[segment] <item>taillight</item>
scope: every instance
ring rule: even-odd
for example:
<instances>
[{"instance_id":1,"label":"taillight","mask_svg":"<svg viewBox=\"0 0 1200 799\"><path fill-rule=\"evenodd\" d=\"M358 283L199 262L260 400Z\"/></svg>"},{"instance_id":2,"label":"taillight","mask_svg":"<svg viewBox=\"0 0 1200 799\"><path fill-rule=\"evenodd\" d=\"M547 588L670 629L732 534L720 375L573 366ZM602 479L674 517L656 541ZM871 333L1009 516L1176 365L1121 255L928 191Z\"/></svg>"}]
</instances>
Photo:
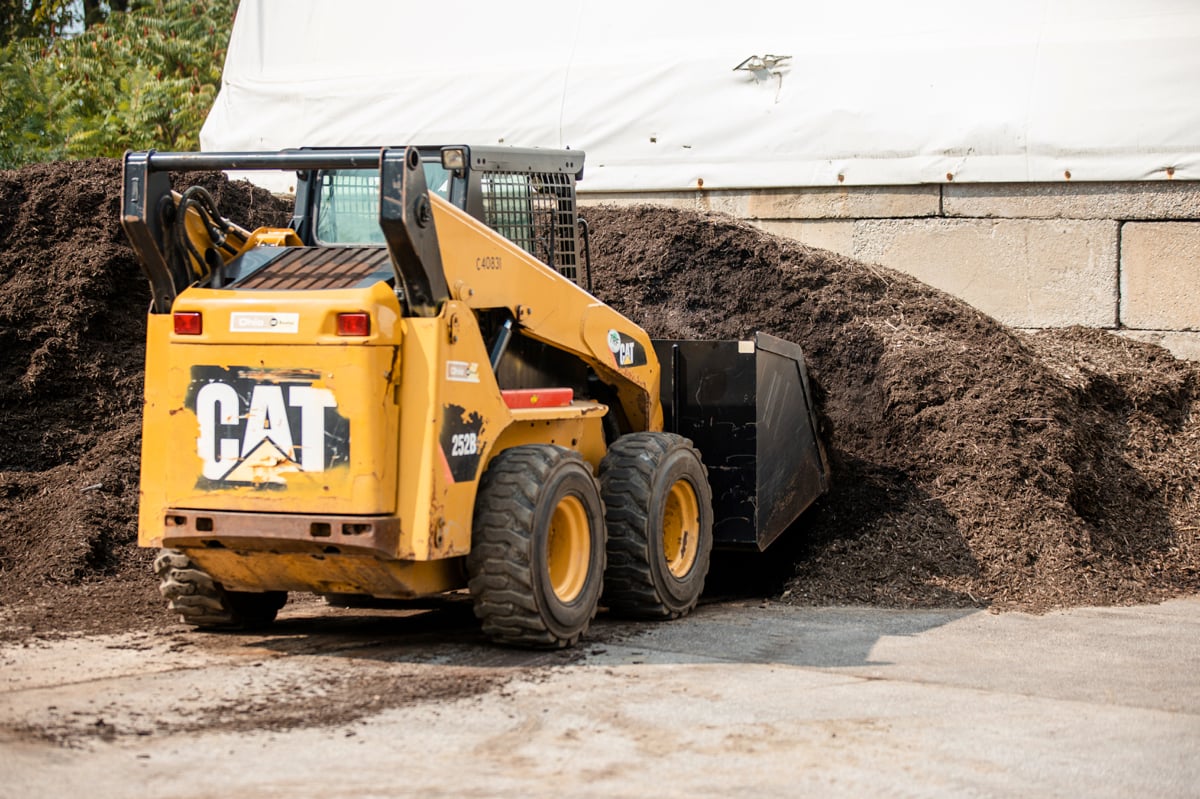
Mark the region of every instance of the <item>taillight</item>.
<instances>
[{"instance_id":1,"label":"taillight","mask_svg":"<svg viewBox=\"0 0 1200 799\"><path fill-rule=\"evenodd\" d=\"M371 336L371 314L359 311L354 313L343 313L337 314L337 336Z\"/></svg>"},{"instance_id":2,"label":"taillight","mask_svg":"<svg viewBox=\"0 0 1200 799\"><path fill-rule=\"evenodd\" d=\"M203 330L202 315L200 312L182 312L173 313L174 333L178 335L201 335Z\"/></svg>"},{"instance_id":3,"label":"taillight","mask_svg":"<svg viewBox=\"0 0 1200 799\"><path fill-rule=\"evenodd\" d=\"M350 313L341 313L337 315L337 336L357 336L364 337L370 335L370 317L368 313L362 312L354 312Z\"/></svg>"}]
</instances>

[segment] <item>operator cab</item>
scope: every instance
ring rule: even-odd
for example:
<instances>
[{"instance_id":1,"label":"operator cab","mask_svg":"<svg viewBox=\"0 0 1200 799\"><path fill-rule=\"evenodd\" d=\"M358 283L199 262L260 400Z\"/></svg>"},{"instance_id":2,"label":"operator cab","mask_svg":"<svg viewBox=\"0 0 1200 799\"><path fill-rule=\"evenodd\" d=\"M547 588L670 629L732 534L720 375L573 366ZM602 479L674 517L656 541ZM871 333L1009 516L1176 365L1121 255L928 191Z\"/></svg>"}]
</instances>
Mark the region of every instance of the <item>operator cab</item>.
<instances>
[{"instance_id":1,"label":"operator cab","mask_svg":"<svg viewBox=\"0 0 1200 799\"><path fill-rule=\"evenodd\" d=\"M454 147L419 147L427 190L468 213L578 285L580 254L575 185L582 176L583 152L497 147L482 148ZM380 174L377 168L307 170L299 173L295 216L290 224L307 246L385 246L385 237L379 223Z\"/></svg>"}]
</instances>

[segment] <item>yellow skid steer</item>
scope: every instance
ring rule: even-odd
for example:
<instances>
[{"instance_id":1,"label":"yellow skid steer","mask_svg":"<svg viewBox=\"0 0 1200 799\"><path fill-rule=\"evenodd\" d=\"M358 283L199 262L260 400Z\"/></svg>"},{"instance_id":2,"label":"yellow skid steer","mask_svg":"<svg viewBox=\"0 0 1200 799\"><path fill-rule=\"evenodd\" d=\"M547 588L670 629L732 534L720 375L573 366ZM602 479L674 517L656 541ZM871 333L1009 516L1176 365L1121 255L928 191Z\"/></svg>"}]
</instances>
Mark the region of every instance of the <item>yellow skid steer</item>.
<instances>
[{"instance_id":1,"label":"yellow skid steer","mask_svg":"<svg viewBox=\"0 0 1200 799\"><path fill-rule=\"evenodd\" d=\"M602 604L616 614L673 619L693 609L702 591L713 547L765 547L827 488L828 468L817 434L803 357L797 345L762 334L748 341L652 341L640 327L591 295L586 229L577 216L575 187L584 167L582 152L494 147L415 147L306 149L264 153L127 153L124 166L121 221L153 290L147 336L139 544L163 550L155 562L162 592L184 620L200 627L246 627L270 623L291 590L362 599L405 599L468 589L486 635L502 643L540 647L565 647L577 641ZM172 171L291 170L298 174L295 212L289 227L246 230L224 217L203 187L172 190Z\"/></svg>"}]
</instances>

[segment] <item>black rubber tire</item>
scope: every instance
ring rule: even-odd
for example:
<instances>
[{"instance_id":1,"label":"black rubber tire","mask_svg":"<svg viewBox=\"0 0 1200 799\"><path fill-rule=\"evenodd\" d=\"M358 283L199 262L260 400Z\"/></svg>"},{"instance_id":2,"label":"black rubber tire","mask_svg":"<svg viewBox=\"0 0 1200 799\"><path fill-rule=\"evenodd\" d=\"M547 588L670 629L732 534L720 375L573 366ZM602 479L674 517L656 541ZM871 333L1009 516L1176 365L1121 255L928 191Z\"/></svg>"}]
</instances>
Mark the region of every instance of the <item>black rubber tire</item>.
<instances>
[{"instance_id":1,"label":"black rubber tire","mask_svg":"<svg viewBox=\"0 0 1200 799\"><path fill-rule=\"evenodd\" d=\"M594 618L602 591L605 560L605 521L598 483L579 453L558 446L538 444L513 447L494 457L481 479L475 503L472 546L466 562L475 615L481 620L484 633L497 643L534 648L561 648L575 644ZM567 571L563 571L562 557L568 558Z\"/></svg>"},{"instance_id":2,"label":"black rubber tire","mask_svg":"<svg viewBox=\"0 0 1200 799\"><path fill-rule=\"evenodd\" d=\"M613 444L600 466L600 480L608 528L607 565L603 602L614 614L633 618L668 619L683 616L695 607L706 583L713 540L713 517L711 492L706 469L691 441L675 434L644 432L625 435ZM694 512L694 518L684 521L678 511L681 498ZM665 531L668 510L672 513L672 541L668 544Z\"/></svg>"},{"instance_id":3,"label":"black rubber tire","mask_svg":"<svg viewBox=\"0 0 1200 799\"><path fill-rule=\"evenodd\" d=\"M162 549L154 562L154 570L160 579L159 591L169 602L169 608L180 615L182 622L204 629L256 629L269 625L286 602L287 592L273 591L260 593L228 591L196 566L185 553L177 550Z\"/></svg>"}]
</instances>

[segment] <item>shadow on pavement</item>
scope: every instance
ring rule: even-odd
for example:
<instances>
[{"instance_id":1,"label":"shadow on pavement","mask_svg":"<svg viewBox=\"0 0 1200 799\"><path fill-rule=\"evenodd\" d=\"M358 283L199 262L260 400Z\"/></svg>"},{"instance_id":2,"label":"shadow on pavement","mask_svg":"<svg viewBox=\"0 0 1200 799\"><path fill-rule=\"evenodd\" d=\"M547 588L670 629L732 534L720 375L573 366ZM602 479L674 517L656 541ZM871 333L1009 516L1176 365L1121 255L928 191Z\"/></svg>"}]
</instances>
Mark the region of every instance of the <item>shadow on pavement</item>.
<instances>
[{"instance_id":1,"label":"shadow on pavement","mask_svg":"<svg viewBox=\"0 0 1200 799\"><path fill-rule=\"evenodd\" d=\"M387 662L499 668L730 662L819 667L872 665L871 652L881 637L913 636L981 611L968 609L926 610L900 610L865 607L794 607L763 601L708 601L686 618L667 622L637 622L613 618L602 611L580 643L571 649L552 651L523 650L493 644L481 632L468 600L455 598L422 608L336 610L311 601L285 615L264 634L226 634L222 639L242 639L243 646L268 649L285 655L358 658Z\"/></svg>"}]
</instances>

